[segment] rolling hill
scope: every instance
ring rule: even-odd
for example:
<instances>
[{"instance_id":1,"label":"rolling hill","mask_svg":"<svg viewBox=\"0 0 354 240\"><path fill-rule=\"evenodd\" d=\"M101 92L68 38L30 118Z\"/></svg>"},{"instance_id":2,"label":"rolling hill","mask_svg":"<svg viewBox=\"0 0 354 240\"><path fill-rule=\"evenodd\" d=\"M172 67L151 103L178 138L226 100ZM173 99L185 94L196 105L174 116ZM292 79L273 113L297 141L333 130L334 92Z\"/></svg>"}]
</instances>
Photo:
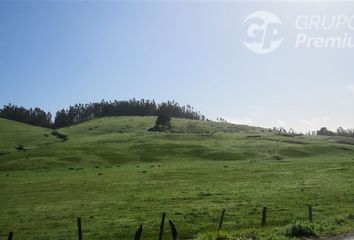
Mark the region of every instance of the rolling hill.
<instances>
[{"instance_id":1,"label":"rolling hill","mask_svg":"<svg viewBox=\"0 0 354 240\"><path fill-rule=\"evenodd\" d=\"M323 155L332 156L352 154L354 142L349 138L307 137L295 137L279 136L264 129L250 126L180 119L172 119L173 128L172 133L159 133L146 131L154 125L155 117L111 117L92 120L75 126L59 129L56 132L67 137L67 142L59 138L52 130L28 125L9 120L0 119L0 151L1 157L0 170L40 169L44 168L67 167L87 165L112 165L138 162L173 161L177 158L189 160L202 159L218 161L273 159L283 160ZM22 145L25 150L16 150L17 145Z\"/></svg>"},{"instance_id":2,"label":"rolling hill","mask_svg":"<svg viewBox=\"0 0 354 240\"><path fill-rule=\"evenodd\" d=\"M221 138L228 139L227 135L236 133L245 134L258 134L265 130L259 128L221 123L217 123L180 119L173 119L173 133L154 133L146 131L154 125L155 117L113 117L96 119L74 126L56 130L67 137L68 141L63 141L55 136L51 130L28 125L9 120L1 119L0 126L1 137L0 142L0 149L2 156L0 163L0 168L9 170L51 168L63 166L89 165L102 164L109 165L128 162L133 162L163 160L176 157L187 158L199 158L200 156L208 158L235 159L242 157L242 152L230 151L220 146L213 147L209 145ZM26 151L15 150L17 145L22 145Z\"/></svg>"},{"instance_id":3,"label":"rolling hill","mask_svg":"<svg viewBox=\"0 0 354 240\"><path fill-rule=\"evenodd\" d=\"M148 132L148 129L154 125L155 117L112 117L96 119L74 126L53 131L0 118L0 212L0 232L13 230L18 239L75 239L75 220L78 215L83 218L84 236L90 239L132 239L137 226L142 223L144 227L143 239L152 239L157 237L161 213L166 212L168 218L173 219L179 232L179 239L215 239L215 231L221 209L226 208L226 215L221 235L233 239L240 236L255 236L259 239L285 239L283 228L296 219L307 220L307 204L314 206L314 218L316 231L321 235L351 230L354 225L353 215L354 179L354 143L352 139L340 137L301 136L297 137L281 136L262 128L231 124L179 119L172 119L173 129L171 133ZM269 209L267 227L259 229L260 212L264 205Z\"/></svg>"}]
</instances>

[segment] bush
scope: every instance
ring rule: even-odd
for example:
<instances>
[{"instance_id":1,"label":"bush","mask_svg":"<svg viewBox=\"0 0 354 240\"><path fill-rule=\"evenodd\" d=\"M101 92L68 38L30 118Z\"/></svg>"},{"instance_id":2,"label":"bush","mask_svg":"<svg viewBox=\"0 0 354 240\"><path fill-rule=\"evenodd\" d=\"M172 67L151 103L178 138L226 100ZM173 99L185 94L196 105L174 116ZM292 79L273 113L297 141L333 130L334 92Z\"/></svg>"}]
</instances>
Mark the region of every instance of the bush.
<instances>
[{"instance_id":1,"label":"bush","mask_svg":"<svg viewBox=\"0 0 354 240\"><path fill-rule=\"evenodd\" d=\"M275 160L282 160L283 158L282 157L278 155L274 155L273 158Z\"/></svg>"},{"instance_id":2,"label":"bush","mask_svg":"<svg viewBox=\"0 0 354 240\"><path fill-rule=\"evenodd\" d=\"M68 140L68 139L67 135L59 133L59 132L54 130L51 134L59 139L61 139L63 142Z\"/></svg>"},{"instance_id":3,"label":"bush","mask_svg":"<svg viewBox=\"0 0 354 240\"><path fill-rule=\"evenodd\" d=\"M335 222L337 225L341 225L345 223L347 220L345 217L337 217L336 219L335 217Z\"/></svg>"},{"instance_id":4,"label":"bush","mask_svg":"<svg viewBox=\"0 0 354 240\"><path fill-rule=\"evenodd\" d=\"M300 221L296 220L286 227L285 231L285 235L289 237L316 237L317 235L313 224L311 223Z\"/></svg>"},{"instance_id":5,"label":"bush","mask_svg":"<svg viewBox=\"0 0 354 240\"><path fill-rule=\"evenodd\" d=\"M8 154L8 153L0 150L0 156Z\"/></svg>"},{"instance_id":6,"label":"bush","mask_svg":"<svg viewBox=\"0 0 354 240\"><path fill-rule=\"evenodd\" d=\"M16 145L15 148L15 149L20 151L24 151L25 149L23 145L19 144L20 145Z\"/></svg>"}]
</instances>

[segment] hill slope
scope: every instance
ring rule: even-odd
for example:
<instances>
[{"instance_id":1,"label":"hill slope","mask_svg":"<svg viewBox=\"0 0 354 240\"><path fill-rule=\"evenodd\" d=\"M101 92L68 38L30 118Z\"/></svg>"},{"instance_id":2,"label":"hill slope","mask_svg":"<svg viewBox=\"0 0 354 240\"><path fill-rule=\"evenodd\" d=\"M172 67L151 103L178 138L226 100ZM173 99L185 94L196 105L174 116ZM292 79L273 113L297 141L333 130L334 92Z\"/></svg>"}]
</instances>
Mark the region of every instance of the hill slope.
<instances>
[{"instance_id":1,"label":"hill slope","mask_svg":"<svg viewBox=\"0 0 354 240\"><path fill-rule=\"evenodd\" d=\"M7 153L11 153L15 152L15 147L18 145L23 145L28 149L26 150L31 150L37 148L41 148L48 144L58 142L57 138L50 133L53 132L49 129L33 126L26 124L10 120L0 118L0 150L3 154Z\"/></svg>"},{"instance_id":2,"label":"hill slope","mask_svg":"<svg viewBox=\"0 0 354 240\"><path fill-rule=\"evenodd\" d=\"M225 207L226 213L223 228L231 239L285 239L283 226L296 219L307 220L307 204L314 206L314 220L318 234L352 231L354 224L353 198L354 194L354 148L352 139L333 137L289 137L279 136L260 128L227 124L173 119L173 133L160 133L147 131L154 123L155 117L120 117L97 119L57 131L67 137L67 141L52 135L52 131L6 120L0 120L0 146L2 153L0 157L0 222L2 232L14 231L16 239L37 240L60 239L76 239L75 219L78 215L82 217L85 238L94 240L109 239L132 239L138 225L144 224L143 239L156 239L162 212L167 212L167 217L174 220L181 240L192 239L205 240L216 239L215 231L221 211ZM264 205L268 207L267 228L260 228L260 213ZM14 149L17 144L22 144L27 151Z\"/></svg>"},{"instance_id":3,"label":"hill slope","mask_svg":"<svg viewBox=\"0 0 354 240\"><path fill-rule=\"evenodd\" d=\"M298 137L290 137L278 136L264 129L260 128L224 123L219 123L180 119L172 119L173 128L172 133L160 133L147 131L154 123L155 117L112 117L92 120L78 125L57 130L61 134L67 136L68 140L64 141L54 135L51 130L2 119L0 119L0 132L1 136L0 143L1 154L0 159L0 170L36 169L62 167L73 167L91 165L104 165L108 166L134 162L174 161L178 159L193 160L197 159L218 160L283 160L324 155L328 156L349 155L353 153L353 147L348 139L344 138ZM26 151L16 150L16 145L23 145Z\"/></svg>"}]
</instances>

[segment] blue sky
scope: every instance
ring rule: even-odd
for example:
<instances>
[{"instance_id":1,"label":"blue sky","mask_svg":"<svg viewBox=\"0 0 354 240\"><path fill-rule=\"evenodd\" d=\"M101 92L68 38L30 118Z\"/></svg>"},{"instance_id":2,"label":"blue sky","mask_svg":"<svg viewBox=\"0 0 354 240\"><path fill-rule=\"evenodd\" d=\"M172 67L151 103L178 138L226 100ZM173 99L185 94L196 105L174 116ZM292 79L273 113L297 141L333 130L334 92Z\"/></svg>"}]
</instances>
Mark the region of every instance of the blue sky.
<instances>
[{"instance_id":1,"label":"blue sky","mask_svg":"<svg viewBox=\"0 0 354 240\"><path fill-rule=\"evenodd\" d=\"M294 41L297 33L293 22L299 14L319 14L329 16L340 14L353 14L354 3L316 2L283 3L279 2L71 2L0 2L0 105L11 103L28 107L38 106L53 113L71 104L114 99L144 98L158 101L175 100L183 104L190 104L210 118L223 117L233 122L269 127L278 126L304 131L325 126L334 129L339 125L347 128L354 127L354 112L350 110L354 102L354 70L353 65L354 49L334 49L294 48ZM251 13L260 10L270 11L282 20L281 30L284 40L279 48L268 54L261 55L251 52L243 43L245 32L242 22Z\"/></svg>"}]
</instances>

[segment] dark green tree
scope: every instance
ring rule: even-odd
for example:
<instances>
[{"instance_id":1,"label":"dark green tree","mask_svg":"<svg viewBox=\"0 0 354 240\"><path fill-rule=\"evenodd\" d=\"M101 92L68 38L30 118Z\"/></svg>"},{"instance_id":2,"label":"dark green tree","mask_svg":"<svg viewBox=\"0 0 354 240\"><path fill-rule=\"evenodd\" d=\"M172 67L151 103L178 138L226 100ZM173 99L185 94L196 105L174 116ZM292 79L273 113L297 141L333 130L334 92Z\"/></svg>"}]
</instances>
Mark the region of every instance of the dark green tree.
<instances>
[{"instance_id":1,"label":"dark green tree","mask_svg":"<svg viewBox=\"0 0 354 240\"><path fill-rule=\"evenodd\" d=\"M337 134L329 130L325 127L322 127L321 129L317 131L317 135L328 136L334 136Z\"/></svg>"},{"instance_id":2,"label":"dark green tree","mask_svg":"<svg viewBox=\"0 0 354 240\"><path fill-rule=\"evenodd\" d=\"M168 131L171 130L171 117L170 117L166 115L159 115L157 119L155 124L157 127L163 131L168 130Z\"/></svg>"},{"instance_id":3,"label":"dark green tree","mask_svg":"<svg viewBox=\"0 0 354 240\"><path fill-rule=\"evenodd\" d=\"M166 115L159 115L156 120L155 125L154 127L149 129L149 131L159 131L161 132L166 131L170 131L172 127L171 122L171 117L170 117Z\"/></svg>"}]
</instances>

